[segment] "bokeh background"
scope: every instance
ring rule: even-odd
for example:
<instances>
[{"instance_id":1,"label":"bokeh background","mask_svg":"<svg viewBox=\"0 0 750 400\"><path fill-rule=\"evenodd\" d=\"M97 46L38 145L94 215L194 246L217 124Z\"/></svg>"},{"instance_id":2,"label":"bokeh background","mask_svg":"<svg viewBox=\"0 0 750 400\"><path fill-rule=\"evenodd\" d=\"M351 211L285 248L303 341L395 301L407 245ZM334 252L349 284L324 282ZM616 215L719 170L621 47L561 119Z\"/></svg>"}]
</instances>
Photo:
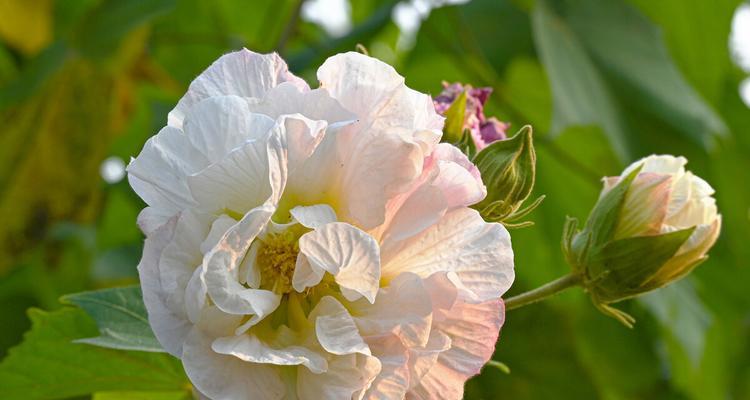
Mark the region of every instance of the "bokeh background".
<instances>
[{"instance_id":1,"label":"bokeh background","mask_svg":"<svg viewBox=\"0 0 750 400\"><path fill-rule=\"evenodd\" d=\"M734 0L476 0L463 4L446 1L301 0L0 0L0 359L31 326L26 311L30 306L50 310L62 307L57 298L66 293L135 283L143 239L134 222L143 205L124 180L124 165L166 121L166 116L192 79L221 54L244 46L258 52L279 51L295 72L314 84L316 67L329 55L364 45L372 55L392 64L414 89L437 95L444 80L495 88L486 112L512 124L512 131L528 123L534 127L538 159L537 193L548 198L530 217L536 226L512 231L518 278L510 294L532 288L568 272L558 248L565 215L585 218L596 199L602 175L615 175L628 163L653 152L688 156L690 168L716 187L719 207L724 217L723 232L709 260L684 281L621 306L639 320L632 331L597 313L581 290L572 290L547 302L509 312L494 358L510 366L510 375L491 367L468 383L466 399L750 399L750 108L750 6Z\"/></svg>"}]
</instances>

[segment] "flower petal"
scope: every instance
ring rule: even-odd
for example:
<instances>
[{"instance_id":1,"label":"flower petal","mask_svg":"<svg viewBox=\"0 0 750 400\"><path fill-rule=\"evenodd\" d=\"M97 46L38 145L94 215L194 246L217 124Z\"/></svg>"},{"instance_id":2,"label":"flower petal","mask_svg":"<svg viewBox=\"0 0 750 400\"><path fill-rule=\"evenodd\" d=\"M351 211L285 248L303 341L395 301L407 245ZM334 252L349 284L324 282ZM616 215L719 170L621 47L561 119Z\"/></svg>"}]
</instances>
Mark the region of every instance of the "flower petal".
<instances>
[{"instance_id":1,"label":"flower petal","mask_svg":"<svg viewBox=\"0 0 750 400\"><path fill-rule=\"evenodd\" d=\"M313 229L321 227L326 224L338 221L335 211L328 205L324 204L317 204L319 205L305 206L295 206L290 212L293 218L298 222L305 227Z\"/></svg>"},{"instance_id":2,"label":"flower petal","mask_svg":"<svg viewBox=\"0 0 750 400\"><path fill-rule=\"evenodd\" d=\"M344 296L350 301L362 296L372 303L375 299L379 287L380 271L380 256L378 244L373 238L363 231L347 223L334 222L325 225L300 237L299 242L300 253L305 255L311 265L331 273L341 287L356 292L356 297L345 292Z\"/></svg>"},{"instance_id":3,"label":"flower petal","mask_svg":"<svg viewBox=\"0 0 750 400\"><path fill-rule=\"evenodd\" d=\"M208 293L218 308L227 313L242 315L253 314L252 324L260 320L278 307L280 296L268 290L248 289L240 284L239 267L250 245L268 222L274 210L271 206L265 205L256 208L247 213L240 222L226 232L215 248L204 257L204 265L206 269L205 278Z\"/></svg>"},{"instance_id":4,"label":"flower petal","mask_svg":"<svg viewBox=\"0 0 750 400\"><path fill-rule=\"evenodd\" d=\"M436 224L419 235L402 242L397 248L384 249L383 258L383 278L392 279L402 272L411 272L425 278L436 272L455 272L465 287L473 293L475 302L499 298L511 285L514 279L513 256L509 234L501 224L485 222L475 209L458 209L448 213Z\"/></svg>"},{"instance_id":5,"label":"flower petal","mask_svg":"<svg viewBox=\"0 0 750 400\"><path fill-rule=\"evenodd\" d=\"M263 98L250 102L251 111L264 114L274 118L284 115L300 114L309 119L325 121L332 123L355 120L357 118L355 114L341 106L339 102L330 96L327 90L322 88L311 90L305 90L292 83L282 83L268 91Z\"/></svg>"},{"instance_id":6,"label":"flower petal","mask_svg":"<svg viewBox=\"0 0 750 400\"><path fill-rule=\"evenodd\" d=\"M335 356L330 359L327 372L320 374L315 374L307 369L299 369L297 380L297 393L300 400L341 399L351 399L359 391L364 391L380 371L380 363L377 358L360 354L351 354L342 356Z\"/></svg>"},{"instance_id":7,"label":"flower petal","mask_svg":"<svg viewBox=\"0 0 750 400\"><path fill-rule=\"evenodd\" d=\"M418 347L423 346L428 342L432 316L432 303L420 277L411 273L404 273L391 281L390 285L380 290L376 301L373 305L360 300L349 305L349 309L352 314L363 337L380 336L392 333L399 337L409 347Z\"/></svg>"},{"instance_id":8,"label":"flower petal","mask_svg":"<svg viewBox=\"0 0 750 400\"><path fill-rule=\"evenodd\" d=\"M273 135L264 140L253 140L232 151L223 159L188 178L188 182L192 195L200 204L203 209L216 212L222 212L226 210L241 214L264 203L267 199L272 198L275 204L282 192L286 181L286 161L285 152L278 137Z\"/></svg>"},{"instance_id":9,"label":"flower petal","mask_svg":"<svg viewBox=\"0 0 750 400\"><path fill-rule=\"evenodd\" d=\"M502 301L498 299L478 304L472 304L460 301L446 314L447 318L436 324L436 328L451 338L450 348L439 354L437 361L419 381L419 384L410 391L406 398L428 400L437 398L458 400L463 398L464 384L472 376L478 373L494 352L499 330L504 320L504 313Z\"/></svg>"},{"instance_id":10,"label":"flower petal","mask_svg":"<svg viewBox=\"0 0 750 400\"><path fill-rule=\"evenodd\" d=\"M431 97L408 88L404 83L404 79L389 65L377 59L353 52L334 55L327 59L319 69L317 75L322 87L328 90L333 98L337 99L343 106L357 114L361 119L365 119L376 128L402 127L414 130L442 130L443 118L436 113ZM436 137L429 140L439 140L440 134L436 132Z\"/></svg>"},{"instance_id":11,"label":"flower petal","mask_svg":"<svg viewBox=\"0 0 750 400\"><path fill-rule=\"evenodd\" d=\"M151 227L158 226L183 209L196 205L187 186L187 176L206 167L209 163L205 156L192 146L187 138L180 130L170 127L165 127L156 135L150 138L137 158L133 159L127 167L128 179L135 192L153 209L148 215L162 220L148 223Z\"/></svg>"},{"instance_id":12,"label":"flower petal","mask_svg":"<svg viewBox=\"0 0 750 400\"><path fill-rule=\"evenodd\" d=\"M310 319L314 319L316 335L321 346L328 352L333 354L340 355L359 353L367 355L371 354L369 348L360 335L354 320L345 307L334 298L330 296L325 296L320 301L310 315Z\"/></svg>"},{"instance_id":13,"label":"flower petal","mask_svg":"<svg viewBox=\"0 0 750 400\"><path fill-rule=\"evenodd\" d=\"M182 358L184 369L193 385L206 396L215 400L225 400L246 399L250 393L258 398L272 400L283 398L286 391L285 387L277 371L272 366L246 362L234 356L219 354L211 349L212 339L194 327L187 338Z\"/></svg>"},{"instance_id":14,"label":"flower petal","mask_svg":"<svg viewBox=\"0 0 750 400\"><path fill-rule=\"evenodd\" d=\"M275 348L263 342L255 336L251 334L244 334L237 336L222 337L213 341L211 347L217 353L222 354L231 355L247 362L262 364L269 364L286 366L297 365L303 365L313 373L318 374L326 371L328 367L326 359L319 354L301 346L287 346L280 348Z\"/></svg>"},{"instance_id":15,"label":"flower petal","mask_svg":"<svg viewBox=\"0 0 750 400\"><path fill-rule=\"evenodd\" d=\"M266 136L269 130L275 125L274 120L265 115L249 112L247 101L239 96L220 96L204 99L193 106L184 121L183 130L195 149L203 153L210 163L215 163L221 160L233 150L249 140L258 140Z\"/></svg>"},{"instance_id":16,"label":"flower petal","mask_svg":"<svg viewBox=\"0 0 750 400\"><path fill-rule=\"evenodd\" d=\"M198 76L191 84L187 92L180 100L175 108L168 115L168 125L181 128L186 114L193 105L206 98L224 95L234 95L251 98L261 98L272 88L284 82L290 82L302 91L309 90L308 85L301 79L289 72L286 63L276 53L270 54L259 54L245 49L222 56Z\"/></svg>"},{"instance_id":17,"label":"flower petal","mask_svg":"<svg viewBox=\"0 0 750 400\"><path fill-rule=\"evenodd\" d=\"M162 288L158 265L163 250L171 241L178 218L174 217L148 237L145 242L143 255L138 267L144 303L147 309L149 322L155 335L166 351L179 358L182 354L183 341L190 331L191 325L186 316L169 308L167 304L168 293Z\"/></svg>"}]
</instances>

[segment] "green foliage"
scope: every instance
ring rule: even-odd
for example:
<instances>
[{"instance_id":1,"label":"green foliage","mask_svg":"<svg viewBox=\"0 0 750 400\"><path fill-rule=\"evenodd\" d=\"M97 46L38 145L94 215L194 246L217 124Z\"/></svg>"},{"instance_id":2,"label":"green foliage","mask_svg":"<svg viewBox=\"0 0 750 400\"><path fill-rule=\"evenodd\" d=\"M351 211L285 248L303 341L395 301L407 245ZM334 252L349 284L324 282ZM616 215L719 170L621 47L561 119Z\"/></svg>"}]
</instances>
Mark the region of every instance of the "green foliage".
<instances>
[{"instance_id":1,"label":"green foliage","mask_svg":"<svg viewBox=\"0 0 750 400\"><path fill-rule=\"evenodd\" d=\"M97 334L96 324L81 310L72 308L64 308L50 313L33 308L28 312L33 327L25 336L22 344L10 350L9 354L0 364L0 397L7 400L61 399L104 391L187 391L189 386L178 360L168 355L140 352L129 352L100 348L73 342Z\"/></svg>"},{"instance_id":2,"label":"green foliage","mask_svg":"<svg viewBox=\"0 0 750 400\"><path fill-rule=\"evenodd\" d=\"M153 352L164 352L149 326L147 314L142 298L140 287L136 286L129 287L115 288L72 294L63 297L61 302L72 304L81 307L91 317L95 320L101 335L97 337L80 339L76 342L117 349Z\"/></svg>"}]
</instances>

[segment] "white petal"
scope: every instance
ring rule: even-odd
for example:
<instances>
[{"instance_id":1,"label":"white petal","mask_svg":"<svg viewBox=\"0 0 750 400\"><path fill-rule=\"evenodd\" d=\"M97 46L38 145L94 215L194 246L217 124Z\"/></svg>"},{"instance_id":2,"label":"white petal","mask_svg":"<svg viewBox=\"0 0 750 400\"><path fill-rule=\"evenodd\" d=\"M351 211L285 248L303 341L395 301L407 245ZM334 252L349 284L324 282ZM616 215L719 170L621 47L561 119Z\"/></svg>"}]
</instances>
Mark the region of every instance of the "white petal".
<instances>
[{"instance_id":1,"label":"white petal","mask_svg":"<svg viewBox=\"0 0 750 400\"><path fill-rule=\"evenodd\" d=\"M250 107L252 111L264 114L274 118L284 115L300 114L312 120L320 120L332 123L355 120L356 115L342 107L337 100L331 97L326 89L302 90L292 83L283 83L268 91L264 98L251 102Z\"/></svg>"},{"instance_id":2,"label":"white petal","mask_svg":"<svg viewBox=\"0 0 750 400\"><path fill-rule=\"evenodd\" d=\"M410 387L416 387L423 377L428 374L435 364L442 353L451 348L452 341L450 337L444 333L438 330L432 330L428 341L424 347L413 347L409 349L409 359L408 364L410 380Z\"/></svg>"},{"instance_id":3,"label":"white petal","mask_svg":"<svg viewBox=\"0 0 750 400\"><path fill-rule=\"evenodd\" d=\"M191 84L187 92L169 114L168 120L170 126L182 127L183 120L191 107L196 103L206 98L224 95L234 95L251 98L261 98L272 88L284 82L289 82L301 90L309 90L307 84L301 79L290 73L286 64L276 53L263 55L245 49L222 56L197 77Z\"/></svg>"},{"instance_id":4,"label":"white petal","mask_svg":"<svg viewBox=\"0 0 750 400\"><path fill-rule=\"evenodd\" d=\"M315 374L307 369L298 369L297 392L300 400L343 399L350 399L358 392L366 388L377 375L380 370L380 363L377 358L360 354L353 354L342 356L334 356L329 360L328 371L322 374Z\"/></svg>"},{"instance_id":5,"label":"white petal","mask_svg":"<svg viewBox=\"0 0 750 400\"><path fill-rule=\"evenodd\" d=\"M250 245L268 222L273 212L273 207L265 205L254 209L247 213L243 219L227 232L212 251L205 256L204 263L206 270L205 279L209 295L218 308L228 313L242 315L253 314L252 323L257 322L276 309L280 300L280 296L270 291L257 289L247 289L240 282L239 267Z\"/></svg>"},{"instance_id":6,"label":"white petal","mask_svg":"<svg viewBox=\"0 0 750 400\"><path fill-rule=\"evenodd\" d=\"M283 190L286 179L286 159L279 138L271 135L267 140L256 140L248 142L241 147L234 150L223 159L198 173L189 177L188 181L191 193L203 209L219 212L229 210L241 214L264 203L270 197L277 200Z\"/></svg>"},{"instance_id":7,"label":"white petal","mask_svg":"<svg viewBox=\"0 0 750 400\"><path fill-rule=\"evenodd\" d=\"M155 209L151 216L164 215L171 216L183 209L190 207L195 204L187 185L187 176L198 171L208 165L208 160L190 144L187 138L180 130L170 127L165 127L159 133L148 140L140 154L130 162L127 168L129 181L134 190L147 204Z\"/></svg>"},{"instance_id":8,"label":"white petal","mask_svg":"<svg viewBox=\"0 0 750 400\"><path fill-rule=\"evenodd\" d=\"M274 120L265 115L249 112L247 101L241 97L233 96L219 96L205 99L194 105L185 118L183 130L195 149L203 153L210 163L215 163L221 160L234 149L242 145L249 140L257 140L266 136L268 132L275 124Z\"/></svg>"},{"instance_id":9,"label":"white petal","mask_svg":"<svg viewBox=\"0 0 750 400\"><path fill-rule=\"evenodd\" d=\"M196 269L201 265L203 255L200 250L200 245L206 235L212 216L200 214L187 210L181 213L174 229L174 233L170 242L164 249L159 260L159 277L162 289L166 294L166 299L168 307L175 312L184 315L186 311L186 297L190 295L186 290L188 284Z\"/></svg>"},{"instance_id":10,"label":"white petal","mask_svg":"<svg viewBox=\"0 0 750 400\"><path fill-rule=\"evenodd\" d=\"M163 250L170 241L177 223L176 216L154 232L146 240L144 247L143 255L138 267L144 303L148 313L149 322L156 337L167 352L177 357L181 357L183 344L191 326L186 315L169 309L167 305L167 297L169 293L162 288L159 274L158 263Z\"/></svg>"},{"instance_id":11,"label":"white petal","mask_svg":"<svg viewBox=\"0 0 750 400\"><path fill-rule=\"evenodd\" d=\"M335 211L328 205L324 204L317 204L319 205L305 206L295 206L290 212L294 220L298 222L305 227L313 229L317 228L329 223L338 221Z\"/></svg>"},{"instance_id":12,"label":"white petal","mask_svg":"<svg viewBox=\"0 0 750 400\"><path fill-rule=\"evenodd\" d=\"M201 393L214 400L245 400L251 393L259 399L269 400L282 399L285 394L285 387L277 371L269 365L250 363L241 360L233 356L218 354L211 349L211 339L197 329L192 329L186 341L182 361L186 372L191 382Z\"/></svg>"},{"instance_id":13,"label":"white petal","mask_svg":"<svg viewBox=\"0 0 750 400\"><path fill-rule=\"evenodd\" d=\"M329 90L330 94L344 106L364 119L370 120L376 128L402 127L417 130L441 130L443 126L443 118L436 113L430 96L411 90L405 86L404 79L391 66L376 59L354 52L349 52L329 57L318 70L317 76L322 88ZM439 135L428 140L437 142Z\"/></svg>"},{"instance_id":14,"label":"white petal","mask_svg":"<svg viewBox=\"0 0 750 400\"><path fill-rule=\"evenodd\" d=\"M325 121L309 119L300 114L279 116L276 127L277 135L280 137L282 146L286 149L287 153L288 166L287 168L290 174L297 170L310 156L323 139L328 123Z\"/></svg>"},{"instance_id":15,"label":"white petal","mask_svg":"<svg viewBox=\"0 0 750 400\"><path fill-rule=\"evenodd\" d=\"M343 288L349 289L364 297L370 302L374 302L379 287L380 271L380 256L378 244L373 238L363 231L346 223L334 222L317 229L302 236L299 240L300 253L305 255L309 263L332 274L339 285ZM349 301L356 299L344 293Z\"/></svg>"},{"instance_id":16,"label":"white petal","mask_svg":"<svg viewBox=\"0 0 750 400\"><path fill-rule=\"evenodd\" d=\"M211 225L211 229L206 237L200 245L200 251L202 254L206 254L218 244L221 238L231 227L238 222L234 219L222 213Z\"/></svg>"},{"instance_id":17,"label":"white petal","mask_svg":"<svg viewBox=\"0 0 750 400\"><path fill-rule=\"evenodd\" d=\"M485 222L475 210L467 209L458 209L447 214L436 224L419 235L402 242L400 246L383 253L383 278L390 279L405 271L414 273L425 278L436 272L455 272L465 287L473 293L477 302L499 298L511 285L514 279L513 256L509 235L506 229L500 224Z\"/></svg>"},{"instance_id":18,"label":"white petal","mask_svg":"<svg viewBox=\"0 0 750 400\"><path fill-rule=\"evenodd\" d=\"M314 319L315 325L316 335L321 346L328 352L333 354L340 355L359 353L367 355L371 354L369 348L360 335L354 320L345 307L330 295L322 298L310 315L310 319Z\"/></svg>"},{"instance_id":19,"label":"white petal","mask_svg":"<svg viewBox=\"0 0 750 400\"><path fill-rule=\"evenodd\" d=\"M269 364L286 366L297 365L302 365L308 368L313 373L318 374L326 371L328 367L327 362L322 356L302 346L287 346L280 348L274 348L258 339L256 336L249 334L244 334L238 336L222 337L214 340L211 347L215 351L220 354L231 355L247 362L262 364Z\"/></svg>"},{"instance_id":20,"label":"white petal","mask_svg":"<svg viewBox=\"0 0 750 400\"><path fill-rule=\"evenodd\" d=\"M424 286L420 277L410 273L404 273L393 280L388 287L381 289L374 305L361 300L349 305L349 309L355 320L362 336L381 336L392 333L401 338L404 343L409 346L423 346L428 342L432 316L432 306L429 295Z\"/></svg>"},{"instance_id":21,"label":"white petal","mask_svg":"<svg viewBox=\"0 0 750 400\"><path fill-rule=\"evenodd\" d=\"M292 283L293 288L298 292L303 292L306 288L315 286L320 283L325 274L326 271L316 264L315 265L311 264L303 253L299 253L297 258L293 274Z\"/></svg>"}]
</instances>

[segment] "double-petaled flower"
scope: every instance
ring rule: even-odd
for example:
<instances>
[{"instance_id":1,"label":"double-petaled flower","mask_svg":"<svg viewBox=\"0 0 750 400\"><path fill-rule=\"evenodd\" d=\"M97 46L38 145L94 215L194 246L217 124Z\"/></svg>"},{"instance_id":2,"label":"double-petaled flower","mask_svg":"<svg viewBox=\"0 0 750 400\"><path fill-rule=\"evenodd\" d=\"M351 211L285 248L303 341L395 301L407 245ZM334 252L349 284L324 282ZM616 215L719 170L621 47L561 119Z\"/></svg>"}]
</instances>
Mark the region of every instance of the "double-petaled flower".
<instances>
[{"instance_id":1,"label":"double-petaled flower","mask_svg":"<svg viewBox=\"0 0 750 400\"><path fill-rule=\"evenodd\" d=\"M477 169L457 148L439 142L443 123L429 96L410 89L390 66L361 54L349 53L330 57L317 72L321 87L314 89L290 73L278 55L260 55L244 50L221 57L195 80L168 118L168 125L150 139L128 168L130 184L148 205L138 218L147 238L139 271L150 323L163 348L180 359L197 391L209 399L334 399L369 398L461 399L465 381L477 372L491 356L504 316L501 296L513 282L513 256L507 231L499 224L486 222L468 206L482 200L487 193Z\"/></svg>"}]
</instances>

